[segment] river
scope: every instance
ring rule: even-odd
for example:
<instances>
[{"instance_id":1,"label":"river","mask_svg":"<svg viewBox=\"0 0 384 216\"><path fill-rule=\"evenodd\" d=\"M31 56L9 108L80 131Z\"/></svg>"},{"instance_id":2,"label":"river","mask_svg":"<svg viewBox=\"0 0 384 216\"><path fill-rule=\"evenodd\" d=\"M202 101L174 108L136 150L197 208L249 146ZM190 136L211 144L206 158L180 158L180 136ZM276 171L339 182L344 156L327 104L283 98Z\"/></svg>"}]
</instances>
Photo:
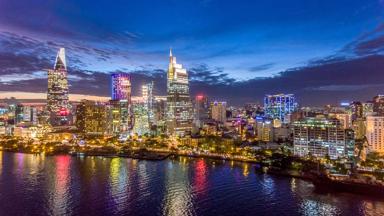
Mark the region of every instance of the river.
<instances>
[{"instance_id":1,"label":"river","mask_svg":"<svg viewBox=\"0 0 384 216\"><path fill-rule=\"evenodd\" d=\"M0 152L0 215L178 215L205 215L210 216L231 215L384 215L384 200L354 194L317 191L310 182L298 179L256 173L252 164L245 163L181 157L162 161L150 161L119 158L56 156L50 156L15 153Z\"/></svg>"}]
</instances>

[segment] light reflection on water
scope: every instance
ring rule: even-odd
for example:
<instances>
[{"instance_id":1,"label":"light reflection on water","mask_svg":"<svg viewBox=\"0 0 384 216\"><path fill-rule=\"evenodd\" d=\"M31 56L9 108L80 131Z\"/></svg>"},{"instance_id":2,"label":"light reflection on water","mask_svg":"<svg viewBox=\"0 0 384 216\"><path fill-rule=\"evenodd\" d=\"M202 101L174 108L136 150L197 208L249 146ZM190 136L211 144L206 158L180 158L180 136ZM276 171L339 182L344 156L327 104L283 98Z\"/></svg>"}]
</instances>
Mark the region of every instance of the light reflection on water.
<instances>
[{"instance_id":1,"label":"light reflection on water","mask_svg":"<svg viewBox=\"0 0 384 216\"><path fill-rule=\"evenodd\" d=\"M40 155L19 154L0 152L0 215L72 215L257 215L269 215L272 211L273 215L384 215L384 201L361 196L342 193L320 193L314 192L314 187L311 183L298 179L259 174L255 173L253 165L235 162L228 162L182 157L176 159L155 162L120 158L85 157L81 158L68 156L45 157Z\"/></svg>"},{"instance_id":2,"label":"light reflection on water","mask_svg":"<svg viewBox=\"0 0 384 216\"><path fill-rule=\"evenodd\" d=\"M194 211L192 202L191 198L191 193L188 174L188 166L186 166L187 160L186 158L182 158L180 163L175 164L170 168L166 170L165 177L165 190L163 202L162 207L163 205L163 215L173 216L184 215L194 215ZM183 172L180 172L180 165ZM173 161L169 163L174 163Z\"/></svg>"}]
</instances>

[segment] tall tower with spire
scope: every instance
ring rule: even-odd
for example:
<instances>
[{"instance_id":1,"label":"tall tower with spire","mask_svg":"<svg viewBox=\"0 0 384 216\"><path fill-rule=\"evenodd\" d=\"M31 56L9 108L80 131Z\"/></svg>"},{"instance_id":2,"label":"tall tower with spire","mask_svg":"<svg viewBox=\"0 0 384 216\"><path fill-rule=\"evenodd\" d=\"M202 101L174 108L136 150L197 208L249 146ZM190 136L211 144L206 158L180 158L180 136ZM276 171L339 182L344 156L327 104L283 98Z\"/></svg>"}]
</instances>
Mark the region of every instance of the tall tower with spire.
<instances>
[{"instance_id":1,"label":"tall tower with spire","mask_svg":"<svg viewBox=\"0 0 384 216\"><path fill-rule=\"evenodd\" d=\"M181 64L177 64L176 59L172 53L172 49L170 49L170 59L167 76L167 132L172 135L180 136L184 136L191 133L192 128L193 116L193 110L192 105L189 94L189 84L187 71L183 68Z\"/></svg>"},{"instance_id":2,"label":"tall tower with spire","mask_svg":"<svg viewBox=\"0 0 384 216\"><path fill-rule=\"evenodd\" d=\"M53 69L48 70L48 80L47 103L47 108L50 113L50 123L54 126L64 125L68 123L68 117L70 108L69 105L68 90L67 69L65 53L65 48L60 48L57 54L55 62Z\"/></svg>"}]
</instances>

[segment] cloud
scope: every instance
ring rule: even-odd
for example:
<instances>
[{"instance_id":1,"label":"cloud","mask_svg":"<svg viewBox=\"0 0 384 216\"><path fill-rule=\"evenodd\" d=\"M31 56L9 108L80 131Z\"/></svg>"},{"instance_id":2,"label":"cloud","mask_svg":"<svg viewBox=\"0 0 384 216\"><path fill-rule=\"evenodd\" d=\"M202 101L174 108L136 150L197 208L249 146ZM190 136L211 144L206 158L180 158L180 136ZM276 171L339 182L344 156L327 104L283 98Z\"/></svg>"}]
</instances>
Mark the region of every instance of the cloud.
<instances>
[{"instance_id":1,"label":"cloud","mask_svg":"<svg viewBox=\"0 0 384 216\"><path fill-rule=\"evenodd\" d=\"M384 52L384 23L380 23L376 28L363 34L355 40L345 46L341 51L341 53L349 53L354 54L358 56L363 56L377 54L383 54Z\"/></svg>"},{"instance_id":2,"label":"cloud","mask_svg":"<svg viewBox=\"0 0 384 216\"><path fill-rule=\"evenodd\" d=\"M274 63L266 63L268 64L263 64L251 67L249 69L250 72L258 72L270 69L276 64Z\"/></svg>"},{"instance_id":3,"label":"cloud","mask_svg":"<svg viewBox=\"0 0 384 216\"><path fill-rule=\"evenodd\" d=\"M347 99L356 100L366 100L379 93L384 91L382 83L384 79L384 57L378 53L384 45L381 39L384 27L379 27L350 44L349 49L356 53L365 53L365 55L351 57L339 55L335 55L310 61L307 66L286 70L273 77L255 78L242 81L236 81L227 74L236 72L220 67L215 67L205 63L195 64L188 68L192 96L202 92L213 99L226 99L232 104L241 104L247 102L261 101L265 94L284 93L295 93L302 104L314 104L335 103L339 100ZM20 35L7 32L0 32L0 91L13 91L46 92L47 81L44 69L52 68L57 48L64 45L67 49L69 54L69 72L70 94L79 94L105 96L110 96L110 73L121 71L130 73L132 77L132 87L133 95L141 95L141 85L153 81L155 82L155 95L166 95L166 71L158 66L150 64L136 65L132 67L128 64L116 66L112 64L115 59L124 57L124 61L134 58L130 52L125 53L117 48L90 46L76 42L46 40L48 41L39 40L33 37ZM274 63L266 63L247 68L253 72L267 70L275 66ZM104 62L113 66L99 71L97 65L90 69L89 64Z\"/></svg>"},{"instance_id":4,"label":"cloud","mask_svg":"<svg viewBox=\"0 0 384 216\"><path fill-rule=\"evenodd\" d=\"M196 66L189 69L188 70L189 76L191 81L194 82L202 82L211 85L224 84L228 85L236 81L234 80L236 79L229 78L228 74L224 72L222 68L220 68L216 67L212 68L205 64L201 64Z\"/></svg>"}]
</instances>

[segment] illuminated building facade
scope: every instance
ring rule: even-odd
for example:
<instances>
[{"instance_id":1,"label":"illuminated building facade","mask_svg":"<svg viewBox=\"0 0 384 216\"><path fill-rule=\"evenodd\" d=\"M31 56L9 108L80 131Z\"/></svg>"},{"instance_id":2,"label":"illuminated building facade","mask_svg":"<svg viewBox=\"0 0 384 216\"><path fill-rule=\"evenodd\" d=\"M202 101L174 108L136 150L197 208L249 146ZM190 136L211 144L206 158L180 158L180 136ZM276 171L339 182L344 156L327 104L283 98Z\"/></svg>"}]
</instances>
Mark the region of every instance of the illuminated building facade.
<instances>
[{"instance_id":1,"label":"illuminated building facade","mask_svg":"<svg viewBox=\"0 0 384 216\"><path fill-rule=\"evenodd\" d=\"M133 133L139 135L145 135L150 133L150 126L149 121L148 110L145 103L137 103L133 105L133 110L134 120Z\"/></svg>"},{"instance_id":2,"label":"illuminated building facade","mask_svg":"<svg viewBox=\"0 0 384 216\"><path fill-rule=\"evenodd\" d=\"M154 121L155 123L154 128L157 134L164 134L166 131L166 124L167 106L167 98L165 97L157 97L155 98L154 109Z\"/></svg>"},{"instance_id":3,"label":"illuminated building facade","mask_svg":"<svg viewBox=\"0 0 384 216\"><path fill-rule=\"evenodd\" d=\"M70 112L70 108L68 94L67 66L66 63L65 50L64 48L60 48L56 57L55 66L54 64L54 69L48 70L48 85L47 104L47 108L50 113L50 123L54 126L56 126L68 124L68 117Z\"/></svg>"},{"instance_id":4,"label":"illuminated building facade","mask_svg":"<svg viewBox=\"0 0 384 216\"><path fill-rule=\"evenodd\" d=\"M131 103L130 105L127 100L111 100L109 101L108 110L108 133L112 135L119 135L124 137L128 135L131 128L132 123L130 107L131 107Z\"/></svg>"},{"instance_id":5,"label":"illuminated building facade","mask_svg":"<svg viewBox=\"0 0 384 216\"><path fill-rule=\"evenodd\" d=\"M272 134L273 124L271 120L260 117L258 117L256 118L255 127L256 125L255 129L257 140L261 141L268 142L272 141Z\"/></svg>"},{"instance_id":6,"label":"illuminated building facade","mask_svg":"<svg viewBox=\"0 0 384 216\"><path fill-rule=\"evenodd\" d=\"M37 119L37 110L35 107L31 106L26 106L21 104L17 104L19 105L16 105L15 113L15 117L14 121L15 125L22 123L25 124L32 125L36 125L38 120Z\"/></svg>"},{"instance_id":7,"label":"illuminated building facade","mask_svg":"<svg viewBox=\"0 0 384 216\"><path fill-rule=\"evenodd\" d=\"M353 130L349 129L344 129L340 121L334 118L330 119L322 118L307 118L300 121L293 122L294 134L294 155L302 157L310 155L317 157L324 157L328 155L331 159L343 158L349 156L349 157L353 156L354 152L354 139Z\"/></svg>"},{"instance_id":8,"label":"illuminated building facade","mask_svg":"<svg viewBox=\"0 0 384 216\"><path fill-rule=\"evenodd\" d=\"M79 131L85 134L92 135L105 135L107 131L107 108L105 103L98 102L87 100L82 100L80 104L76 107L76 125Z\"/></svg>"},{"instance_id":9,"label":"illuminated building facade","mask_svg":"<svg viewBox=\"0 0 384 216\"><path fill-rule=\"evenodd\" d=\"M108 107L109 111L108 122L108 133L114 135L118 135L121 137L127 137L132 126L131 103L131 78L129 74L123 73L112 73L111 76L111 99Z\"/></svg>"},{"instance_id":10,"label":"illuminated building facade","mask_svg":"<svg viewBox=\"0 0 384 216\"><path fill-rule=\"evenodd\" d=\"M381 154L384 154L384 116L367 116L366 121L366 135L368 142L368 150L372 152L377 152Z\"/></svg>"},{"instance_id":11,"label":"illuminated building facade","mask_svg":"<svg viewBox=\"0 0 384 216\"><path fill-rule=\"evenodd\" d=\"M147 111L148 119L148 120L150 124L151 125L155 123L154 110L154 104L155 102L153 94L154 83L152 82L150 83L148 83L142 86L142 96L144 105Z\"/></svg>"},{"instance_id":12,"label":"illuminated building facade","mask_svg":"<svg viewBox=\"0 0 384 216\"><path fill-rule=\"evenodd\" d=\"M197 95L195 99L194 109L195 113L195 124L197 128L201 128L204 124L205 121L209 119L210 111L210 105L208 101L208 97L204 95Z\"/></svg>"},{"instance_id":13,"label":"illuminated building facade","mask_svg":"<svg viewBox=\"0 0 384 216\"><path fill-rule=\"evenodd\" d=\"M176 59L177 58L172 55L172 51L170 51L170 60L167 77L167 132L172 135L181 136L191 133L192 129L193 117L193 111L192 104L190 100L189 91L189 84L187 71L183 68L181 64L177 64Z\"/></svg>"},{"instance_id":14,"label":"illuminated building facade","mask_svg":"<svg viewBox=\"0 0 384 216\"><path fill-rule=\"evenodd\" d=\"M275 95L266 95L264 99L264 106L266 118L267 117L274 119L278 119L284 122L286 115L293 113L297 108L298 107L297 103L293 94L279 94Z\"/></svg>"},{"instance_id":15,"label":"illuminated building facade","mask_svg":"<svg viewBox=\"0 0 384 216\"><path fill-rule=\"evenodd\" d=\"M224 102L215 101L211 103L211 108L210 106L211 112L211 118L218 122L224 123L225 121L226 123L226 110L227 104L228 103Z\"/></svg>"},{"instance_id":16,"label":"illuminated building facade","mask_svg":"<svg viewBox=\"0 0 384 216\"><path fill-rule=\"evenodd\" d=\"M129 104L130 103L131 97L131 78L129 74L123 73L115 73L111 74L111 99L114 100L127 100Z\"/></svg>"}]
</instances>

